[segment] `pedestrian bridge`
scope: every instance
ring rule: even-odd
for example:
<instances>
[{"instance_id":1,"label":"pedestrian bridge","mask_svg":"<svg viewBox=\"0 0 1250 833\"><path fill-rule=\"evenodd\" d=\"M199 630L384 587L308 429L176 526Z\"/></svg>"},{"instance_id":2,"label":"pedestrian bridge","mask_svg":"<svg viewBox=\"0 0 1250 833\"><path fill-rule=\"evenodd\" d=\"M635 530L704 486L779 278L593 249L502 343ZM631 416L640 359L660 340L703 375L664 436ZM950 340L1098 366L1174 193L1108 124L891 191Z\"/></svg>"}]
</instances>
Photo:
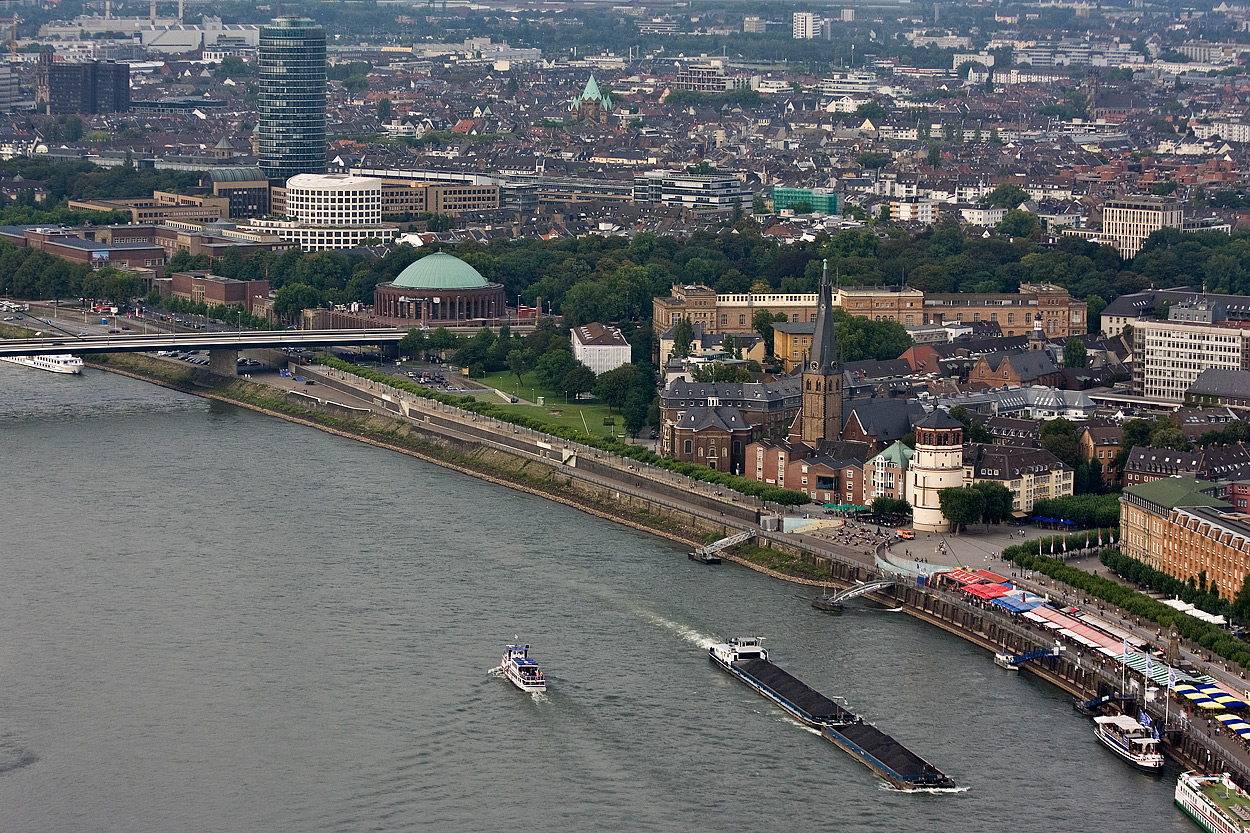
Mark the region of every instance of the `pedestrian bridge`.
<instances>
[{"instance_id":1,"label":"pedestrian bridge","mask_svg":"<svg viewBox=\"0 0 1250 833\"><path fill-rule=\"evenodd\" d=\"M857 584L828 598L829 603L837 605L849 600L875 591L884 589L891 586L895 583L893 579L887 579Z\"/></svg>"},{"instance_id":2,"label":"pedestrian bridge","mask_svg":"<svg viewBox=\"0 0 1250 833\"><path fill-rule=\"evenodd\" d=\"M757 536L758 532L754 530L749 530L720 539L696 550L694 556L699 557L714 554L736 545L750 540Z\"/></svg>"}]
</instances>

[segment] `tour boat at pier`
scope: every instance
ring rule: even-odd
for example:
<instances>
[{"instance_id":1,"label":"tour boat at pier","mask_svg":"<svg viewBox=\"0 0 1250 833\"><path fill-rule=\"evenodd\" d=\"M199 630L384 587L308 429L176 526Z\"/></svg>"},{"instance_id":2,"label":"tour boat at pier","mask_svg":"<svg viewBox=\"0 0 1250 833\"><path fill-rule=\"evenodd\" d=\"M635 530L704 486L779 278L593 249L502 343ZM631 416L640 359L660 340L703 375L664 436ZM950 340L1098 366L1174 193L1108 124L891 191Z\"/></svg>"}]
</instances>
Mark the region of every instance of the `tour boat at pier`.
<instances>
[{"instance_id":1,"label":"tour boat at pier","mask_svg":"<svg viewBox=\"0 0 1250 833\"><path fill-rule=\"evenodd\" d=\"M1159 740L1151 730L1128 715L1094 717L1096 737L1111 750L1138 769L1151 772L1160 772L1164 764L1164 757L1158 750Z\"/></svg>"},{"instance_id":2,"label":"tour boat at pier","mask_svg":"<svg viewBox=\"0 0 1250 833\"><path fill-rule=\"evenodd\" d=\"M2 361L61 374L80 374L83 366L81 358L75 356L63 354L0 357L0 361Z\"/></svg>"},{"instance_id":3,"label":"tour boat at pier","mask_svg":"<svg viewBox=\"0 0 1250 833\"><path fill-rule=\"evenodd\" d=\"M536 661L529 656L529 645L511 644L506 646L500 666L501 670L506 678L522 691L533 692L546 692L545 678Z\"/></svg>"},{"instance_id":4,"label":"tour boat at pier","mask_svg":"<svg viewBox=\"0 0 1250 833\"><path fill-rule=\"evenodd\" d=\"M1229 774L1205 775L1190 770L1179 776L1175 791L1175 803L1207 833L1242 833L1250 829L1250 795L1235 784Z\"/></svg>"}]
</instances>

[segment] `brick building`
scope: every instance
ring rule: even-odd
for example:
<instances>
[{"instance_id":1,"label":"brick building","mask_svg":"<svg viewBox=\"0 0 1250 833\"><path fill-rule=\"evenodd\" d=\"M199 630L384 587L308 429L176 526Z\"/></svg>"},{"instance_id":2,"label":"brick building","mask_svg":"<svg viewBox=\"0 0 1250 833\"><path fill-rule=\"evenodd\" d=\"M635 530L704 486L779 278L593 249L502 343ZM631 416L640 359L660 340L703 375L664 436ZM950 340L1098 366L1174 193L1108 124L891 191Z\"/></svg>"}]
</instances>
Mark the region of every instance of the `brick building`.
<instances>
[{"instance_id":1,"label":"brick building","mask_svg":"<svg viewBox=\"0 0 1250 833\"><path fill-rule=\"evenodd\" d=\"M161 282L162 295L166 297L170 295L196 303L204 303L211 307L216 305L239 306L250 314L254 314L257 308L265 305L270 291L269 282L265 280L242 281L214 275L206 271L172 272L167 282Z\"/></svg>"},{"instance_id":2,"label":"brick building","mask_svg":"<svg viewBox=\"0 0 1250 833\"><path fill-rule=\"evenodd\" d=\"M711 459L719 470L737 472L746 470L744 453L747 443L760 438L780 439L786 435L799 411L801 400L799 380L788 378L770 382L734 383L693 383L679 378L660 394L662 454L681 460L708 464Z\"/></svg>"},{"instance_id":3,"label":"brick building","mask_svg":"<svg viewBox=\"0 0 1250 833\"><path fill-rule=\"evenodd\" d=\"M1178 506L1195 506L1228 507L1228 503L1215 496L1216 484L1203 483L1192 478L1170 477L1156 481L1126 486L1120 498L1120 520L1121 536L1120 545L1122 553L1138 560L1157 570L1162 570L1164 561L1163 549L1164 531L1171 511Z\"/></svg>"},{"instance_id":4,"label":"brick building","mask_svg":"<svg viewBox=\"0 0 1250 833\"><path fill-rule=\"evenodd\" d=\"M1027 335L1039 322L1046 336L1057 339L1087 333L1086 304L1072 298L1066 289L1046 284L1021 285L1019 293L972 294L968 293L928 294L906 287L867 287L837 288L833 302L855 316L896 322L908 327L959 322L997 324L1005 337ZM706 285L674 285L670 296L653 298L653 319L657 328L667 328L684 316L707 327L707 332L751 332L753 314L760 309L786 314L791 323L814 322L817 309L817 293L740 293L718 294Z\"/></svg>"},{"instance_id":5,"label":"brick building","mask_svg":"<svg viewBox=\"0 0 1250 833\"><path fill-rule=\"evenodd\" d=\"M808 495L812 502L842 504L863 505L865 498L865 472L859 459L837 454L837 443L828 449L828 453L820 453L814 448L804 443L785 440L762 440L748 444L746 451L746 476L778 487L801 491Z\"/></svg>"}]
</instances>

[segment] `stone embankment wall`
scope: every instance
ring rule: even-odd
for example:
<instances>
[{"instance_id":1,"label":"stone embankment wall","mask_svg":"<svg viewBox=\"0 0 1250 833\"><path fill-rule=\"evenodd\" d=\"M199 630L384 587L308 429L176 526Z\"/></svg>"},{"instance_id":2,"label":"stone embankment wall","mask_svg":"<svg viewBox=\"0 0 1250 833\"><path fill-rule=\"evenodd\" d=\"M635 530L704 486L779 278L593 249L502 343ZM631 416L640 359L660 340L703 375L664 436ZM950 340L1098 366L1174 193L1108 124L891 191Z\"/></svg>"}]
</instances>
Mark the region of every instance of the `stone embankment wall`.
<instances>
[{"instance_id":1,"label":"stone embankment wall","mask_svg":"<svg viewBox=\"0 0 1250 833\"><path fill-rule=\"evenodd\" d=\"M824 580L802 579L766 568L746 557L725 553L729 559L780 579L814 585L847 587L884 576L874 565L830 552L816 553L779 534L758 530L759 503L737 499L707 484L698 484L663 470L651 471L606 453L416 397L363 380L335 378L320 367L300 370L325 385L370 402L375 409L344 405L300 391L286 392L280 401L306 412L324 414L347 427L342 429L268 410L278 416L422 458L491 481L526 491L690 546L748 529L757 530L756 545L797 558L830 576ZM914 585L914 579L900 578L900 583L868 598L903 611L994 652L1023 653L1052 645L1053 635L1015 620L1005 612L945 591ZM1067 652L1028 663L1028 670L1080 699L1090 699L1120 686L1116 667L1099 656ZM1168 733L1166 751L1188 766L1228 770L1250 784L1250 771L1227 757L1218 745L1196 733ZM264 407L214 392L191 391L265 411ZM272 388L246 383L272 398ZM109 368L144 379L143 372L131 373L114 366Z\"/></svg>"}]
</instances>

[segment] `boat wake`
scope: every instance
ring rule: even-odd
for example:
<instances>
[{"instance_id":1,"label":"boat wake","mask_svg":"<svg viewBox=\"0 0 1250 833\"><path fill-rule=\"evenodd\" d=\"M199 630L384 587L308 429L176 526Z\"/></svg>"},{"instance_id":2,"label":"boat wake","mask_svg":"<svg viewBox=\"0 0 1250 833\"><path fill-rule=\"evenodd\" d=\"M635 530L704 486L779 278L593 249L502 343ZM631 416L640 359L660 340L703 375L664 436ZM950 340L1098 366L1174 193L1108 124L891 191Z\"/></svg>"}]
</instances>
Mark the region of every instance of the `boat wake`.
<instances>
[{"instance_id":1,"label":"boat wake","mask_svg":"<svg viewBox=\"0 0 1250 833\"><path fill-rule=\"evenodd\" d=\"M879 784L881 789L888 792L895 793L910 794L915 793L938 794L955 794L968 792L970 788L966 786L946 787L924 787L912 789L902 789L894 787L888 783L883 782Z\"/></svg>"},{"instance_id":2,"label":"boat wake","mask_svg":"<svg viewBox=\"0 0 1250 833\"><path fill-rule=\"evenodd\" d=\"M823 737L821 730L812 726L803 723L787 715L783 715L780 719L780 721L808 732L819 737Z\"/></svg>"},{"instance_id":3,"label":"boat wake","mask_svg":"<svg viewBox=\"0 0 1250 833\"><path fill-rule=\"evenodd\" d=\"M644 615L651 623L670 631L674 633L691 645L705 650L720 641L715 637L701 633L690 627L670 620L656 614L643 611Z\"/></svg>"},{"instance_id":4,"label":"boat wake","mask_svg":"<svg viewBox=\"0 0 1250 833\"><path fill-rule=\"evenodd\" d=\"M546 703L550 702L548 695L544 692L530 692L531 698L534 703Z\"/></svg>"},{"instance_id":5,"label":"boat wake","mask_svg":"<svg viewBox=\"0 0 1250 833\"><path fill-rule=\"evenodd\" d=\"M492 666L487 672L488 676L496 677L500 677L504 676L503 671L499 666Z\"/></svg>"},{"instance_id":6,"label":"boat wake","mask_svg":"<svg viewBox=\"0 0 1250 833\"><path fill-rule=\"evenodd\" d=\"M0 740L0 776L15 770L21 769L31 765L39 760L38 756L31 750L7 740Z\"/></svg>"},{"instance_id":7,"label":"boat wake","mask_svg":"<svg viewBox=\"0 0 1250 833\"><path fill-rule=\"evenodd\" d=\"M880 608L872 609L876 612L889 613L895 613L903 611L903 607L899 606L900 607L888 608Z\"/></svg>"}]
</instances>

